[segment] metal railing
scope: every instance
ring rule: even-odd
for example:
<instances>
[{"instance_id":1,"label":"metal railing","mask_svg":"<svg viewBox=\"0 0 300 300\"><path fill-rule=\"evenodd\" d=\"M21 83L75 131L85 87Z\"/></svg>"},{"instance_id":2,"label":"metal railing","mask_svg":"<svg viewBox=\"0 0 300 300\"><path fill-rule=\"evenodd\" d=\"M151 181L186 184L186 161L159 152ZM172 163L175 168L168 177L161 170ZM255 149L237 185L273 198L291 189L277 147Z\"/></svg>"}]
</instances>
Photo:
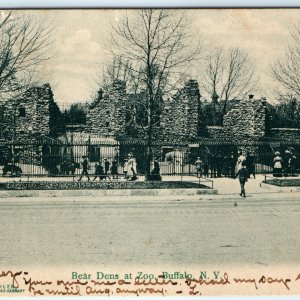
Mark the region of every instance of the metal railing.
<instances>
[{"instance_id":1,"label":"metal railing","mask_svg":"<svg viewBox=\"0 0 300 300\"><path fill-rule=\"evenodd\" d=\"M136 159L137 169L137 174L141 176L145 175L147 166L146 164L147 146L144 141L139 142L135 141L99 141L90 139L82 141L77 141L69 142L46 138L41 139L34 139L21 142L21 141L8 142L4 140L0 140L0 174L4 176L57 177L70 177L74 179L80 175L82 171L82 166L83 156L88 157L89 167L88 172L91 176L95 176L96 165L102 163L104 170L106 165L106 171L111 174L111 167L114 162L117 166L116 179L124 177L124 165L129 153ZM160 172L161 176L197 176L197 172L195 162L199 156L203 163L202 178L201 180L218 177L233 177L236 171L237 151L240 146L227 144L226 146L222 146L206 144L195 147L191 147L187 144L171 144L165 145L161 143L152 145L153 157L159 162ZM273 171L273 149L267 144L252 146L254 158L252 162L254 172L262 174L271 174ZM298 159L294 160L294 164L292 167L292 173L299 174L299 169L300 146L296 144L293 149L294 154ZM286 145L282 144L275 148L283 153ZM153 167L153 159L151 165L151 170Z\"/></svg>"}]
</instances>

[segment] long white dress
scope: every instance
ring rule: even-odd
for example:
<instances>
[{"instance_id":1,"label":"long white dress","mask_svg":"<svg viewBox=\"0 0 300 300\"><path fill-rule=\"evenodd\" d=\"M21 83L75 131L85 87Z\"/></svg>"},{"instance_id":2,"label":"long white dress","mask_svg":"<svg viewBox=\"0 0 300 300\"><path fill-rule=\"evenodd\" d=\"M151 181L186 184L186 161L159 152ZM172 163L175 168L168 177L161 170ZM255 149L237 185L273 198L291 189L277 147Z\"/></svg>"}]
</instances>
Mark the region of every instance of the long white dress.
<instances>
[{"instance_id":1,"label":"long white dress","mask_svg":"<svg viewBox=\"0 0 300 300\"><path fill-rule=\"evenodd\" d=\"M132 158L128 160L128 171L127 175L130 177L131 177L137 174L136 166L137 168L137 166L135 158Z\"/></svg>"},{"instance_id":2,"label":"long white dress","mask_svg":"<svg viewBox=\"0 0 300 300\"><path fill-rule=\"evenodd\" d=\"M238 157L237 164L237 171L239 171L242 167L243 160L244 162L246 160L246 157L243 155L241 155Z\"/></svg>"}]
</instances>

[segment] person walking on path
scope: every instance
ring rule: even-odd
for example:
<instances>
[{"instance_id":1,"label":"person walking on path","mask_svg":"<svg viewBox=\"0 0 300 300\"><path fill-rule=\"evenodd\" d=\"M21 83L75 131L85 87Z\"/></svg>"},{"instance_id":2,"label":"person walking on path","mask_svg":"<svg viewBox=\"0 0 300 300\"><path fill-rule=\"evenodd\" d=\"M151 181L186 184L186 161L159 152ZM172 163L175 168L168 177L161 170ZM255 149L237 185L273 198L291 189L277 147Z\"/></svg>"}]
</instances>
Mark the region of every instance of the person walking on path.
<instances>
[{"instance_id":1,"label":"person walking on path","mask_svg":"<svg viewBox=\"0 0 300 300\"><path fill-rule=\"evenodd\" d=\"M281 152L277 151L276 150L275 155L273 162L274 162L273 169L273 176L276 177L282 177L283 160L280 155L280 153Z\"/></svg>"},{"instance_id":2,"label":"person walking on path","mask_svg":"<svg viewBox=\"0 0 300 300\"><path fill-rule=\"evenodd\" d=\"M112 178L115 179L118 177L118 164L116 160L114 160L112 161L111 172Z\"/></svg>"},{"instance_id":3,"label":"person walking on path","mask_svg":"<svg viewBox=\"0 0 300 300\"><path fill-rule=\"evenodd\" d=\"M239 169L237 173L236 178L239 177L239 180L241 189L240 196L246 197L245 188L245 184L247 180L248 176L248 173L246 167L246 163L244 160L241 164L241 168Z\"/></svg>"},{"instance_id":4,"label":"person walking on path","mask_svg":"<svg viewBox=\"0 0 300 300\"><path fill-rule=\"evenodd\" d=\"M110 172L110 162L106 159L108 158L104 158L103 161L102 165L104 166L104 179L107 180L111 181Z\"/></svg>"},{"instance_id":5,"label":"person walking on path","mask_svg":"<svg viewBox=\"0 0 300 300\"><path fill-rule=\"evenodd\" d=\"M104 159L104 167L105 175L108 175L108 172L110 168L110 163L105 157Z\"/></svg>"},{"instance_id":6,"label":"person walking on path","mask_svg":"<svg viewBox=\"0 0 300 300\"><path fill-rule=\"evenodd\" d=\"M81 180L83 176L87 176L89 182L90 180L90 178L88 172L88 160L86 156L82 156L83 160L81 164L82 164L82 168L83 168L82 172L78 181L82 181Z\"/></svg>"},{"instance_id":7,"label":"person walking on path","mask_svg":"<svg viewBox=\"0 0 300 300\"><path fill-rule=\"evenodd\" d=\"M203 162L202 161L199 156L198 158L197 156L197 160L195 162L196 171L197 177L202 177Z\"/></svg>"},{"instance_id":8,"label":"person walking on path","mask_svg":"<svg viewBox=\"0 0 300 300\"><path fill-rule=\"evenodd\" d=\"M132 181L137 180L137 166L136 161L132 154L129 154L128 157L128 180Z\"/></svg>"}]
</instances>

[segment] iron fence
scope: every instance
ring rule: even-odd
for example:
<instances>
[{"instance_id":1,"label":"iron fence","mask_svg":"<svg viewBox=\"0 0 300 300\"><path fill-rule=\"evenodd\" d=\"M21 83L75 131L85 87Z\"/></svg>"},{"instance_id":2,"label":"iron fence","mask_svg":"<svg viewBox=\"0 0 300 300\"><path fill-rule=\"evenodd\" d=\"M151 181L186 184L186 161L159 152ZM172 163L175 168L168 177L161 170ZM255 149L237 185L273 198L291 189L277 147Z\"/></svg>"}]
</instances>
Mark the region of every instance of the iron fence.
<instances>
[{"instance_id":1,"label":"iron fence","mask_svg":"<svg viewBox=\"0 0 300 300\"><path fill-rule=\"evenodd\" d=\"M38 176L79 176L82 171L83 155L88 158L89 174L94 175L97 163L107 161L110 169L114 160L117 166L118 179L124 175L124 163L130 152L136 160L138 175L145 175L146 168L147 144L142 141L123 141L93 142L89 140L80 142L68 142L56 140L36 140L8 142L0 139L0 162L3 176L17 175ZM281 143L252 143L251 145L227 143L220 144L211 142L207 143L183 144L152 144L153 155L151 165L151 170L156 159L159 163L161 175L197 175L201 177L217 177L224 176L231 177L235 172L238 150L242 149L248 156L252 156L252 162L256 174L260 173L267 174L273 172L273 162L275 150L284 153L288 148L294 157L291 173L299 174L300 145ZM197 173L195 162L199 156L203 164L201 174Z\"/></svg>"}]
</instances>

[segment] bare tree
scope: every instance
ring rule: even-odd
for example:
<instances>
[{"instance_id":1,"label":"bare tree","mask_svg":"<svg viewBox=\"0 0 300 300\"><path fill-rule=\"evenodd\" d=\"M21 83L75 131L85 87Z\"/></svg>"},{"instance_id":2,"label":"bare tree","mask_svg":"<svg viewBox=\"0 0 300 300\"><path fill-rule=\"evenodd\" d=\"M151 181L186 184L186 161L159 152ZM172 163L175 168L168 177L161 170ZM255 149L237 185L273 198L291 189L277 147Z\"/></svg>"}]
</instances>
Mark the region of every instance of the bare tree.
<instances>
[{"instance_id":1,"label":"bare tree","mask_svg":"<svg viewBox=\"0 0 300 300\"><path fill-rule=\"evenodd\" d=\"M104 93L109 93L114 81L120 80L126 83L127 91L135 96L139 93L141 84L140 85L142 72L132 72L132 62L128 59L124 59L123 57L113 56L113 58L105 64L103 68L101 73L96 80L96 85L102 87Z\"/></svg>"},{"instance_id":2,"label":"bare tree","mask_svg":"<svg viewBox=\"0 0 300 300\"><path fill-rule=\"evenodd\" d=\"M300 106L299 102L300 96L300 24L293 26L290 35L290 40L286 47L284 55L275 62L272 67L272 74L274 78L279 84L274 91L279 103L276 107L277 118L275 126L279 126L284 127L288 126L293 127L299 127Z\"/></svg>"},{"instance_id":3,"label":"bare tree","mask_svg":"<svg viewBox=\"0 0 300 300\"><path fill-rule=\"evenodd\" d=\"M227 106L228 100L243 99L250 91L255 89L258 82L258 78L255 74L254 64L249 57L249 55L238 48L231 49L227 50L222 48L215 48L208 56L204 67L204 71L201 79L202 87L206 93L212 97L214 109L219 108L219 112L215 111L215 115L219 114L221 117L225 114ZM222 101L222 105L216 106L218 99Z\"/></svg>"},{"instance_id":4,"label":"bare tree","mask_svg":"<svg viewBox=\"0 0 300 300\"><path fill-rule=\"evenodd\" d=\"M285 54L274 63L272 67L272 72L273 76L278 83L286 90L290 93L295 95L300 96L300 25L295 25L292 29L290 39L291 37L290 43L286 46Z\"/></svg>"},{"instance_id":5,"label":"bare tree","mask_svg":"<svg viewBox=\"0 0 300 300\"><path fill-rule=\"evenodd\" d=\"M8 99L13 95L20 93L26 89L35 82L37 68L40 64L49 59L50 55L49 47L51 42L51 27L37 20L32 16L24 14L8 12L7 14L2 20L0 24L0 95L1 99Z\"/></svg>"},{"instance_id":6,"label":"bare tree","mask_svg":"<svg viewBox=\"0 0 300 300\"><path fill-rule=\"evenodd\" d=\"M109 90L115 80L121 80L127 83L129 80L130 75L129 74L130 64L131 64L129 60L124 61L122 58L118 57L113 57L111 61L106 64L103 68L102 73L100 77L99 83L101 84L104 90Z\"/></svg>"},{"instance_id":7,"label":"bare tree","mask_svg":"<svg viewBox=\"0 0 300 300\"><path fill-rule=\"evenodd\" d=\"M200 53L200 43L195 42L195 36L191 35L188 29L188 23L184 12L168 10L148 9L132 12L125 16L123 20L114 28L112 38L112 52L114 57L118 57L120 62L129 61L127 68L130 75L130 82L134 81L139 84L137 90L143 92L144 96L144 101L140 101L140 105L144 106L146 120L144 128L147 141L147 150L146 175L150 175L150 162L152 154L153 130L155 116L163 96L171 92L181 79L181 75L186 72L188 68L198 57Z\"/></svg>"}]
</instances>

